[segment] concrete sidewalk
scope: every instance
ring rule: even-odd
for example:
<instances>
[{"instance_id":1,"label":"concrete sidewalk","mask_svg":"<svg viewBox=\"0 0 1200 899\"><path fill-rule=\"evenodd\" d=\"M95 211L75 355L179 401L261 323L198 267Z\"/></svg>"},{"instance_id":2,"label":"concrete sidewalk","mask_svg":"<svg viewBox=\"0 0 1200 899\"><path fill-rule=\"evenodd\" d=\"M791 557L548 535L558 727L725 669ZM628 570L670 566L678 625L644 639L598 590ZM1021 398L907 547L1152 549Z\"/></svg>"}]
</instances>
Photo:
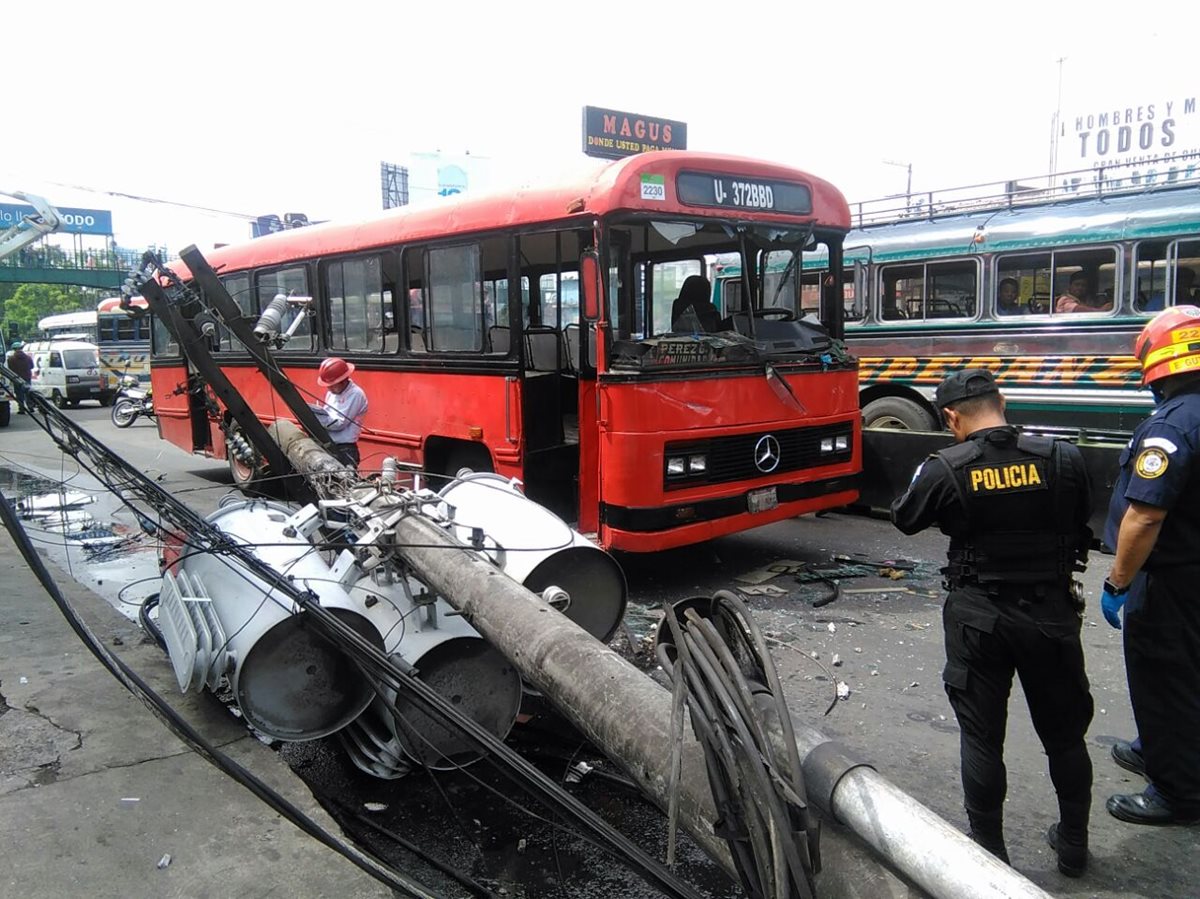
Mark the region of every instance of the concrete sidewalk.
<instances>
[{"instance_id":1,"label":"concrete sidewalk","mask_svg":"<svg viewBox=\"0 0 1200 899\"><path fill-rule=\"evenodd\" d=\"M5 846L0 896L22 899L180 897L337 896L341 899L393 896L392 891L291 824L184 744L100 664L72 630L22 558L7 531L0 525L0 798L0 845ZM94 633L215 745L336 835L341 833L279 756L254 738L208 694L180 694L169 660L137 626L47 562L62 591Z\"/></svg>"}]
</instances>

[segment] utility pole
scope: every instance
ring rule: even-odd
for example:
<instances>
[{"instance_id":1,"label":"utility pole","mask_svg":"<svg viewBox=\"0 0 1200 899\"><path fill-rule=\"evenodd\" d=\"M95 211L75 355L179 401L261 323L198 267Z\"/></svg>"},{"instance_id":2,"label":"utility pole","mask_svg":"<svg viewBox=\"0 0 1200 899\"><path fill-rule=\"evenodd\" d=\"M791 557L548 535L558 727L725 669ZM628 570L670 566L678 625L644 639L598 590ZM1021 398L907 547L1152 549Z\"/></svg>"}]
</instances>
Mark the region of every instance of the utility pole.
<instances>
[{"instance_id":1,"label":"utility pole","mask_svg":"<svg viewBox=\"0 0 1200 899\"><path fill-rule=\"evenodd\" d=\"M1050 185L1053 189L1056 173L1060 133L1062 129L1061 118L1061 104L1063 77L1063 64L1066 60L1066 56L1057 58L1058 74L1056 108L1052 118L1050 150Z\"/></svg>"},{"instance_id":2,"label":"utility pole","mask_svg":"<svg viewBox=\"0 0 1200 899\"><path fill-rule=\"evenodd\" d=\"M906 210L911 208L912 184L912 162L900 162L887 160L883 160L883 163L889 165L907 169L907 178L905 195L906 201Z\"/></svg>"}]
</instances>

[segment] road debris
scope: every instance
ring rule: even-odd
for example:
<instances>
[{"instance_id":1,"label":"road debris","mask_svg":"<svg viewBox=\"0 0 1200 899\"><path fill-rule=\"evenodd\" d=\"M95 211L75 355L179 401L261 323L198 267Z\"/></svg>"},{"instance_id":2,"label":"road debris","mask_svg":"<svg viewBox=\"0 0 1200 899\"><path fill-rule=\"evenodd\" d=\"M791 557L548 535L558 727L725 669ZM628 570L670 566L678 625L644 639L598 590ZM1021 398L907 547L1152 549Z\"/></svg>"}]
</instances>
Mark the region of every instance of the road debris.
<instances>
[{"instance_id":1,"label":"road debris","mask_svg":"<svg viewBox=\"0 0 1200 899\"><path fill-rule=\"evenodd\" d=\"M761 584L759 585L751 585L738 587L739 592L748 595L786 595L788 591L775 585L767 584Z\"/></svg>"}]
</instances>

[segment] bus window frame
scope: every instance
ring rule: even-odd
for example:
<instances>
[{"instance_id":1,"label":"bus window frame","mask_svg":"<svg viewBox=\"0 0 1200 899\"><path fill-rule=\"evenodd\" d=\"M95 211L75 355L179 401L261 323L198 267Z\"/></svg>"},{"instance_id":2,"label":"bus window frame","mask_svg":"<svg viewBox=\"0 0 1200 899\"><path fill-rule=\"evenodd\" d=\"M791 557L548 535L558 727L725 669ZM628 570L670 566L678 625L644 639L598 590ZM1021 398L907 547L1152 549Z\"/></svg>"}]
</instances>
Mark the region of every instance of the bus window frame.
<instances>
[{"instance_id":1,"label":"bus window frame","mask_svg":"<svg viewBox=\"0 0 1200 899\"><path fill-rule=\"evenodd\" d=\"M1191 252L1186 258L1198 260L1194 263L1183 265L1200 276L1200 237L1178 236L1165 239L1147 238L1132 243L1129 264L1131 273L1130 308L1133 314L1149 318L1158 312L1177 305L1176 291L1180 266L1180 245L1190 245ZM1138 286L1141 279L1140 265L1142 261L1142 248L1149 246L1163 246L1163 254L1154 260L1146 260L1152 263L1151 275L1155 262L1165 268L1165 281L1162 291L1162 304L1155 306L1156 299L1151 295L1144 309L1138 301ZM1185 299L1194 306L1198 301L1196 294L1198 283L1193 282L1193 296ZM1151 279L1151 294L1153 294L1153 279Z\"/></svg>"},{"instance_id":2,"label":"bus window frame","mask_svg":"<svg viewBox=\"0 0 1200 899\"><path fill-rule=\"evenodd\" d=\"M984 306L980 299L982 284L983 261L980 256L972 254L959 257L940 257L880 263L876 264L874 281L876 302L868 304L874 315L870 319L865 315L857 324L869 323L879 328L898 327L916 327L931 328L944 327L948 324L977 323L982 319ZM929 285L929 267L938 265L970 265L973 269L975 294L972 313L967 315L929 317L927 313L929 300L926 296ZM896 269L911 269L921 267L922 293L920 300L921 317L911 318L906 314L902 317L884 317L884 305L886 286L886 272Z\"/></svg>"},{"instance_id":3,"label":"bus window frame","mask_svg":"<svg viewBox=\"0 0 1200 899\"><path fill-rule=\"evenodd\" d=\"M304 293L298 295L311 297L311 304L308 310L302 314L309 315L308 335L297 334L281 347L271 350L276 354L290 356L314 355L320 352L320 336L322 329L319 296L314 293L313 286L315 282L314 260L304 259L290 264L258 268L252 270L252 295L259 304L258 314L270 304L271 298L263 302L262 285L263 279L282 272L299 270L304 272ZM291 309L285 317L281 331L286 329L291 323ZM299 343L306 335L308 339L306 346Z\"/></svg>"},{"instance_id":4,"label":"bus window frame","mask_svg":"<svg viewBox=\"0 0 1200 899\"><path fill-rule=\"evenodd\" d=\"M319 299L317 305L320 322L320 344L333 354L382 356L395 354L399 349L390 351L386 348L388 331L385 325L389 291L388 273L389 249L377 249L368 251L327 257L318 261L317 269L318 273ZM379 307L380 319L377 347L356 348L336 344L333 338L333 306L329 273L333 266L344 266L349 263L372 259L378 262ZM366 317L368 338L371 334L370 319L371 304L367 301L364 305L364 313ZM390 291L394 323L395 319L395 289Z\"/></svg>"},{"instance_id":5,"label":"bus window frame","mask_svg":"<svg viewBox=\"0 0 1200 899\"><path fill-rule=\"evenodd\" d=\"M1127 308L1129 290L1124 275L1125 254L1121 245L1109 242L1085 245L1051 246L1041 249L1031 249L995 254L992 264L995 275L993 293L998 291L1000 280L1014 275L1001 269L1003 261L1031 257L1049 257L1050 287L1047 310L1003 315L996 310L993 317L998 321L1016 320L1025 321L1058 321L1083 316L1094 319L1104 316L1113 317L1123 312ZM1057 312L1056 307L1058 297L1066 293L1071 279L1076 272L1068 270L1089 271L1085 264L1075 261L1060 264L1060 258L1074 254L1094 254L1107 250L1111 255L1113 270L1112 293L1112 308L1105 310L1097 310ZM1061 288L1056 287L1056 281L1065 270L1067 276ZM1098 275L1106 263L1095 264L1093 260L1091 267ZM1034 295L1036 298L1038 267L1034 265ZM1096 283L1097 297L1101 284ZM991 304L995 310L995 296Z\"/></svg>"}]
</instances>

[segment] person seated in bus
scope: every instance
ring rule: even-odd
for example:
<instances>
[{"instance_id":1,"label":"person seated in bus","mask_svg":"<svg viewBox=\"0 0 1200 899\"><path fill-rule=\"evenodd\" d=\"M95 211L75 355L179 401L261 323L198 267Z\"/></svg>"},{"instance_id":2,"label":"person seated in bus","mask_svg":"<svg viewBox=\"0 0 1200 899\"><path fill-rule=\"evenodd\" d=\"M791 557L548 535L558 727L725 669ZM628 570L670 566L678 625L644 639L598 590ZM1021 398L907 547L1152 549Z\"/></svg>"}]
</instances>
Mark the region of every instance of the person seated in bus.
<instances>
[{"instance_id":1,"label":"person seated in bus","mask_svg":"<svg viewBox=\"0 0 1200 899\"><path fill-rule=\"evenodd\" d=\"M672 306L671 316L672 326L671 330L675 332L691 332L702 331L711 333L722 330L722 320L719 312L711 301L711 285L707 278L702 275L693 275L686 278L677 297Z\"/></svg>"},{"instance_id":2,"label":"person seated in bus","mask_svg":"<svg viewBox=\"0 0 1200 899\"><path fill-rule=\"evenodd\" d=\"M997 293L997 312L1002 315L1023 313L1030 310L1022 308L1019 295L1019 282L1013 278L1004 278L999 283Z\"/></svg>"},{"instance_id":3,"label":"person seated in bus","mask_svg":"<svg viewBox=\"0 0 1200 899\"><path fill-rule=\"evenodd\" d=\"M711 301L711 285L707 278L702 275L692 275L685 279L678 296L672 306L672 331L697 331L714 332L722 330L722 320L719 312Z\"/></svg>"},{"instance_id":4,"label":"person seated in bus","mask_svg":"<svg viewBox=\"0 0 1200 899\"><path fill-rule=\"evenodd\" d=\"M1196 273L1194 269L1183 267L1179 267L1176 272L1174 305L1186 305L1192 303L1192 290L1196 280Z\"/></svg>"},{"instance_id":5,"label":"person seated in bus","mask_svg":"<svg viewBox=\"0 0 1200 899\"><path fill-rule=\"evenodd\" d=\"M1109 311L1112 307L1111 300L1105 301L1095 297L1091 286L1091 282L1086 272L1080 271L1071 276L1068 286L1068 291L1057 298L1055 305L1055 312L1060 313Z\"/></svg>"}]
</instances>

